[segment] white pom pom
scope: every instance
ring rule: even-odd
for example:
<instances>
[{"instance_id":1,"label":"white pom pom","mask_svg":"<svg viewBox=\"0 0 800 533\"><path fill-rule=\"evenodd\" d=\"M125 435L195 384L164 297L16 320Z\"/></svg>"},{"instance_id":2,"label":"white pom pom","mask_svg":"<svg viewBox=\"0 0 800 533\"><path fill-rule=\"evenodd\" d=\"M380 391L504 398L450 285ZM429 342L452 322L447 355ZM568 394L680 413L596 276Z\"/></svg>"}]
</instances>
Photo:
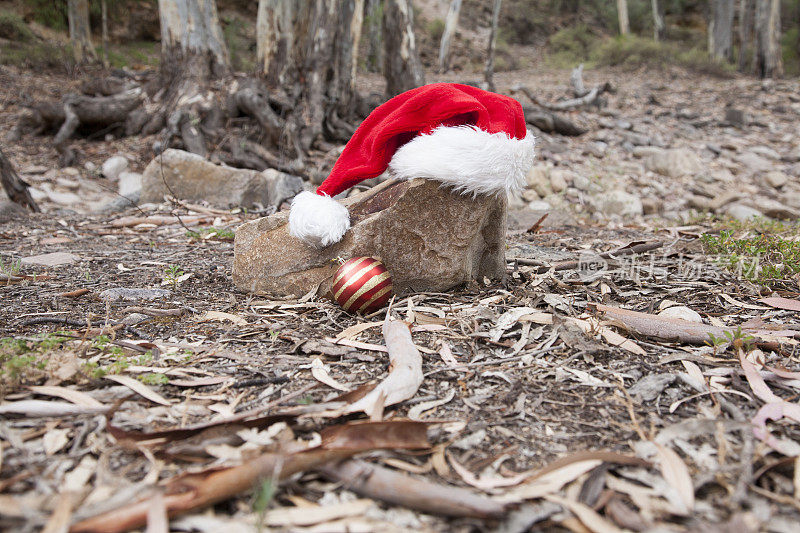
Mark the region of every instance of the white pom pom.
<instances>
[{"instance_id":1,"label":"white pom pom","mask_svg":"<svg viewBox=\"0 0 800 533\"><path fill-rule=\"evenodd\" d=\"M290 234L316 247L325 247L340 241L350 226L349 213L346 207L330 197L304 191L296 196L292 203L289 218L289 230Z\"/></svg>"}]
</instances>

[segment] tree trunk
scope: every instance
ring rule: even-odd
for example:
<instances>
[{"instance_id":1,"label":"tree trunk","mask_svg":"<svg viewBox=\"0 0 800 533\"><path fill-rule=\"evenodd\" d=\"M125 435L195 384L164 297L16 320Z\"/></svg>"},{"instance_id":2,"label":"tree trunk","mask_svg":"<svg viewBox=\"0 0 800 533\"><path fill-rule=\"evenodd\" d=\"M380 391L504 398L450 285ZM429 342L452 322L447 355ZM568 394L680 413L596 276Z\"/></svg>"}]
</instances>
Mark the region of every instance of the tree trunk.
<instances>
[{"instance_id":1,"label":"tree trunk","mask_svg":"<svg viewBox=\"0 0 800 533\"><path fill-rule=\"evenodd\" d=\"M364 0L260 0L257 24L257 47L259 68L268 88L274 91L285 90L295 105L286 121L284 141L299 159L314 145L327 149L326 139L345 142L353 132L358 100L355 85L358 46L363 22ZM261 95L262 104L253 104L242 110L249 114L259 105L267 106L266 97ZM248 101L253 101L253 95L247 95Z\"/></svg>"},{"instance_id":2,"label":"tree trunk","mask_svg":"<svg viewBox=\"0 0 800 533\"><path fill-rule=\"evenodd\" d=\"M500 10L501 10L502 0L494 0L494 3L492 17L492 23L489 40L484 78L487 90L494 91L495 89L493 81L495 51L498 29Z\"/></svg>"},{"instance_id":3,"label":"tree trunk","mask_svg":"<svg viewBox=\"0 0 800 533\"><path fill-rule=\"evenodd\" d=\"M160 72L162 85L166 90L162 99L160 116L153 118L159 124L166 124L166 136L168 140L174 135L180 134L186 149L202 156L207 155L203 133L202 122L205 117L212 116L219 107L211 92L207 90L212 79L224 76L230 72L229 56L219 21L215 0L159 0L159 9L162 39L162 48Z\"/></svg>"},{"instance_id":4,"label":"tree trunk","mask_svg":"<svg viewBox=\"0 0 800 533\"><path fill-rule=\"evenodd\" d=\"M712 59L733 61L732 33L734 13L734 0L711 0L711 8L710 19L708 29L708 51Z\"/></svg>"},{"instance_id":5,"label":"tree trunk","mask_svg":"<svg viewBox=\"0 0 800 533\"><path fill-rule=\"evenodd\" d=\"M28 189L29 185L19 177L10 161L0 149L0 182L11 201L29 208L32 212L39 212L40 210L38 206L32 198Z\"/></svg>"},{"instance_id":6,"label":"tree trunk","mask_svg":"<svg viewBox=\"0 0 800 533\"><path fill-rule=\"evenodd\" d=\"M738 33L739 43L738 60L737 62L739 71L744 72L747 68L747 51L750 40L752 22L751 9L751 2L747 0L739 0L739 16Z\"/></svg>"},{"instance_id":7,"label":"tree trunk","mask_svg":"<svg viewBox=\"0 0 800 533\"><path fill-rule=\"evenodd\" d=\"M424 71L416 47L413 25L413 16L411 0L385 0L383 18L384 56L384 74L387 83L386 92L390 97L424 84Z\"/></svg>"},{"instance_id":8,"label":"tree trunk","mask_svg":"<svg viewBox=\"0 0 800 533\"><path fill-rule=\"evenodd\" d=\"M663 13L659 0L651 0L651 4L654 26L654 41L657 42L664 40L666 32L666 26Z\"/></svg>"},{"instance_id":9,"label":"tree trunk","mask_svg":"<svg viewBox=\"0 0 800 533\"><path fill-rule=\"evenodd\" d=\"M438 60L439 64L439 70L444 73L449 69L450 63L450 47L451 41L457 27L462 1L463 0L451 0L450 6L445 21L445 25L441 40Z\"/></svg>"},{"instance_id":10,"label":"tree trunk","mask_svg":"<svg viewBox=\"0 0 800 533\"><path fill-rule=\"evenodd\" d=\"M89 16L88 0L68 0L68 18L70 38L70 43L72 47L75 61L79 63L97 59L96 53L91 43Z\"/></svg>"},{"instance_id":11,"label":"tree trunk","mask_svg":"<svg viewBox=\"0 0 800 533\"><path fill-rule=\"evenodd\" d=\"M780 0L756 0L756 22L754 64L756 74L761 78L782 76L783 71L780 41L780 10L781 4Z\"/></svg>"},{"instance_id":12,"label":"tree trunk","mask_svg":"<svg viewBox=\"0 0 800 533\"><path fill-rule=\"evenodd\" d=\"M172 81L177 78L190 78L199 83L205 84L213 77L217 77L227 74L230 69L229 57L219 21L215 0L159 0L159 7L162 41L161 73L163 79Z\"/></svg>"},{"instance_id":13,"label":"tree trunk","mask_svg":"<svg viewBox=\"0 0 800 533\"><path fill-rule=\"evenodd\" d=\"M619 23L619 27L620 35L628 35L630 32L630 28L629 21L627 0L617 0L617 6Z\"/></svg>"},{"instance_id":14,"label":"tree trunk","mask_svg":"<svg viewBox=\"0 0 800 533\"><path fill-rule=\"evenodd\" d=\"M108 21L107 4L107 0L101 0L101 20L102 42L103 60L103 64L104 68L109 68L108 51Z\"/></svg>"},{"instance_id":15,"label":"tree trunk","mask_svg":"<svg viewBox=\"0 0 800 533\"><path fill-rule=\"evenodd\" d=\"M372 72L380 72L383 64L382 25L382 20L383 4L382 0L366 0L364 24L366 25L366 45L365 62L367 71Z\"/></svg>"}]
</instances>

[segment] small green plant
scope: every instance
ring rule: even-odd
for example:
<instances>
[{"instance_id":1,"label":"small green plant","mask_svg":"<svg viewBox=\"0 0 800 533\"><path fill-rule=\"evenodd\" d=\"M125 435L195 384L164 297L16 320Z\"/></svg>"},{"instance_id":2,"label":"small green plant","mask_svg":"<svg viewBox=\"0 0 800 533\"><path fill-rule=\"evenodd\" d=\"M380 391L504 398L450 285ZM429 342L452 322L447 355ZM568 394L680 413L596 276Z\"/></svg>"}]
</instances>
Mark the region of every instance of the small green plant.
<instances>
[{"instance_id":1,"label":"small green plant","mask_svg":"<svg viewBox=\"0 0 800 533\"><path fill-rule=\"evenodd\" d=\"M203 240L210 239L224 241L232 241L235 236L234 231L228 228L212 228L200 228L197 230L189 230L185 233L187 237L194 240Z\"/></svg>"},{"instance_id":2,"label":"small green plant","mask_svg":"<svg viewBox=\"0 0 800 533\"><path fill-rule=\"evenodd\" d=\"M428 34L434 42L438 43L441 39L444 32L445 26L445 21L439 18L434 19L429 21L426 28Z\"/></svg>"},{"instance_id":3,"label":"small green plant","mask_svg":"<svg viewBox=\"0 0 800 533\"><path fill-rule=\"evenodd\" d=\"M0 272L8 276L13 276L19 274L22 266L21 259L13 260L7 263L0 258Z\"/></svg>"},{"instance_id":4,"label":"small green plant","mask_svg":"<svg viewBox=\"0 0 800 533\"><path fill-rule=\"evenodd\" d=\"M148 374L142 374L138 376L139 381L145 384L150 385L164 385L169 382L169 378L165 374L161 373L150 373Z\"/></svg>"},{"instance_id":5,"label":"small green plant","mask_svg":"<svg viewBox=\"0 0 800 533\"><path fill-rule=\"evenodd\" d=\"M0 12L0 38L6 39L13 42L20 43L33 42L36 38L34 34L30 29L22 18L18 14L4 10Z\"/></svg>"},{"instance_id":6,"label":"small green plant","mask_svg":"<svg viewBox=\"0 0 800 533\"><path fill-rule=\"evenodd\" d=\"M737 329L732 331L728 330L723 331L723 336L716 336L709 332L709 341L706 341L706 344L713 347L716 355L718 348L729 344L735 348L742 348L747 352L752 351L755 342L755 338L743 332L741 326L737 326Z\"/></svg>"},{"instance_id":7,"label":"small green plant","mask_svg":"<svg viewBox=\"0 0 800 533\"><path fill-rule=\"evenodd\" d=\"M264 479L257 487L254 493L252 507L258 516L257 525L257 529L259 533L263 530L265 515L274 496L275 492L275 483L273 479Z\"/></svg>"},{"instance_id":8,"label":"small green plant","mask_svg":"<svg viewBox=\"0 0 800 533\"><path fill-rule=\"evenodd\" d=\"M165 269L163 280L168 284L169 284L176 288L180 282L180 278L184 275L184 271L180 269L179 265L168 265Z\"/></svg>"},{"instance_id":9,"label":"small green plant","mask_svg":"<svg viewBox=\"0 0 800 533\"><path fill-rule=\"evenodd\" d=\"M717 256L718 263L751 281L768 286L773 286L800 273L800 229L795 225L761 219L755 219L745 222L729 221L724 224L728 227L715 233L708 233L701 236L701 242L706 253Z\"/></svg>"}]
</instances>

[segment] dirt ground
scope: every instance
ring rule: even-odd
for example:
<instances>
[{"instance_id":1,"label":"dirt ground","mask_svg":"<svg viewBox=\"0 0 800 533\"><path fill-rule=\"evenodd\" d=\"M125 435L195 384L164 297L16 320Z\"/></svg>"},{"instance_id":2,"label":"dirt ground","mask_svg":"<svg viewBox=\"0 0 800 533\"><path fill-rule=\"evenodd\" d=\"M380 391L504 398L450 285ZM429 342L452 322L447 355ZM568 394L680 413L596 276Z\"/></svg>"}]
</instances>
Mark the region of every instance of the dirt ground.
<instances>
[{"instance_id":1,"label":"dirt ground","mask_svg":"<svg viewBox=\"0 0 800 533\"><path fill-rule=\"evenodd\" d=\"M800 433L796 424L798 312L763 302L763 296L797 299L797 284L788 280L773 293L723 268L703 253L698 236L717 229L704 220L602 218L585 209L556 209L543 226L529 230L538 217L518 205L511 211L506 280L478 282L446 293L405 295L394 302L393 316L408 322L423 359L423 383L414 397L386 409L382 419L400 424L405 418L426 421L430 448L403 451L402 441L359 454L360 459L426 482L434 495L454 486L467 488L484 502L503 502L503 511L490 517L460 516L444 496L437 514L383 499L309 469L289 477L276 489L265 482L171 523L179 531L313 530L318 531L517 531L540 530L601 531L794 531L800 514L795 456ZM113 198L113 186L89 171L80 170L78 193L90 200L71 207L45 202L45 214L0 224L0 249L4 278L0 311L3 366L0 412L0 529L30 531L73 524L141 497L160 509L150 489L179 475L246 464L259 453L328 443L324 429L368 418L363 414L328 416L320 409L340 395L325 379L351 389L386 378L388 366L380 324L385 316L351 317L325 298L282 300L237 291L231 283L232 231L255 214L164 205L106 215L88 213L92 205ZM25 98L58 97L68 83L64 78L21 80L1 71L3 134ZM51 179L57 156L47 137L27 137L8 151L21 169L37 183ZM152 139L76 140L76 146L95 166L117 151L129 154L137 171L147 163ZM696 312L703 328L742 329L731 336L694 343L670 334L657 313L669 308ZM544 158L564 164L563 145L584 158L574 166L614 174L620 162L607 155L608 171L578 148L597 141L594 132L579 140L543 135ZM521 77L551 96L561 92L568 73L501 75L505 90ZM657 334L646 334L596 304L646 313ZM181 222L122 224L123 216L206 216L198 226L182 227ZM115 300L104 292L114 288L167 290L149 299ZM680 180L665 180L665 211L680 211ZM62 266L36 266L23 259L56 252L73 254ZM188 435L136 438L137 434L220 422ZM696 110L710 100L720 80L698 78L705 95L690 105ZM629 100L646 98L631 79L618 81ZM651 251L630 254L630 247L650 244ZM616 256L600 261L594 254L610 251ZM620 74L612 71L591 74L594 79ZM223 422L245 412L245 420ZM286 416L279 424L265 415ZM628 180L629 169L614 179Z\"/></svg>"}]
</instances>

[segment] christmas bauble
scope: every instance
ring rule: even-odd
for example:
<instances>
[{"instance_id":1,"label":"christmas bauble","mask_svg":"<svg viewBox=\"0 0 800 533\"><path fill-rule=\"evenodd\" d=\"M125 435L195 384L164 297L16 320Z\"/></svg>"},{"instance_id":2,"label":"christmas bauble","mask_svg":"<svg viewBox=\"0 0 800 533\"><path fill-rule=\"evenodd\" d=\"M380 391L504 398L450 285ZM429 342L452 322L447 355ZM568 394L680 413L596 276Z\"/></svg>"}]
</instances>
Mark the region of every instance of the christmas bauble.
<instances>
[{"instance_id":1,"label":"christmas bauble","mask_svg":"<svg viewBox=\"0 0 800 533\"><path fill-rule=\"evenodd\" d=\"M333 299L346 311L352 313L368 313L381 308L388 303L392 295L392 280L391 275L380 260L370 257L355 257L342 264L335 274L331 291Z\"/></svg>"}]
</instances>

